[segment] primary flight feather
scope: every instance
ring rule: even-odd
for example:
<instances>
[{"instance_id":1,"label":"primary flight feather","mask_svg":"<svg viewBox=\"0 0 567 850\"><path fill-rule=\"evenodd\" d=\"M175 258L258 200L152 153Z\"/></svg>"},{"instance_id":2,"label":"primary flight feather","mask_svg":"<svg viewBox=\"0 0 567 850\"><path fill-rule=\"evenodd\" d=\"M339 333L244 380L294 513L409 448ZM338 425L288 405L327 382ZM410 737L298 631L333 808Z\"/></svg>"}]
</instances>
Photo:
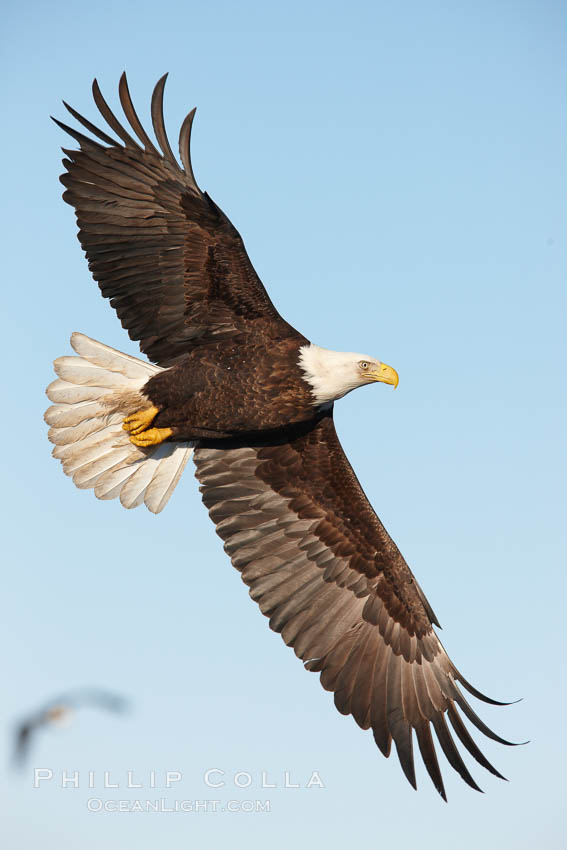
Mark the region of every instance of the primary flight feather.
<instances>
[{"instance_id":1,"label":"primary flight feather","mask_svg":"<svg viewBox=\"0 0 567 850\"><path fill-rule=\"evenodd\" d=\"M225 215L195 181L190 158L190 137L194 110L184 119L179 140L182 169L172 153L163 122L164 76L156 85L150 106L157 147L148 136L135 112L124 74L119 85L120 101L131 130L127 130L108 107L95 80L92 88L96 105L117 140L65 104L69 112L91 135L56 122L79 143L80 150L65 150L64 199L76 209L80 240L94 277L128 332L155 366L119 352L79 333L70 340L77 355L55 360L58 377L47 390L53 405L46 413L55 455L80 488L92 488L100 499L118 498L127 509L143 503L155 514L164 508L191 454L207 508L228 553L264 614L309 670L320 672L323 687L334 692L336 708L373 733L377 746L388 757L393 740L405 775L415 788L413 737L438 793L446 797L431 730L452 767L474 788L478 788L456 746L455 737L484 768L500 777L470 736L458 710L486 736L507 745L480 720L458 686L487 702L498 704L473 688L452 664L434 630L436 617L409 568L370 505L342 449L333 424L333 402L359 386L374 382L398 385L395 369L367 355L329 351L311 343L279 315L247 256L241 237Z\"/></svg>"}]
</instances>

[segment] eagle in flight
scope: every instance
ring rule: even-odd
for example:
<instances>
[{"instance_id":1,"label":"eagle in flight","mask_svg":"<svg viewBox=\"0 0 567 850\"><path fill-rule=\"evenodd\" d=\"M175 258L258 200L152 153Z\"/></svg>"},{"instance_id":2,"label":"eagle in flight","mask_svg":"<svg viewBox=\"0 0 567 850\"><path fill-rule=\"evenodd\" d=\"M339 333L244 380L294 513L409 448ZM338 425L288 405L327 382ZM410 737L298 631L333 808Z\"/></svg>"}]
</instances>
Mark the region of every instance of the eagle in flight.
<instances>
[{"instance_id":1,"label":"eagle in flight","mask_svg":"<svg viewBox=\"0 0 567 850\"><path fill-rule=\"evenodd\" d=\"M85 707L93 707L116 713L124 712L127 707L127 701L117 694L99 689L91 688L83 688L74 690L53 699L39 709L21 719L16 728L13 760L15 765L23 766L28 758L38 731L51 726L67 722L76 710Z\"/></svg>"},{"instance_id":2,"label":"eagle in flight","mask_svg":"<svg viewBox=\"0 0 567 850\"><path fill-rule=\"evenodd\" d=\"M451 662L432 626L439 624L421 588L368 501L342 449L333 424L333 403L353 389L373 382L397 386L396 370L372 356L332 351L313 344L279 315L250 261L240 235L220 208L196 183L190 159L190 138L195 109L186 116L179 134L180 167L170 147L163 120L164 75L156 85L150 106L157 147L139 121L123 74L118 92L129 129L116 118L94 81L92 96L108 128L103 131L65 103L65 107L90 135L56 121L79 144L79 150L65 150L64 199L75 208L81 244L95 280L129 334L152 363L128 356L79 333L71 335L75 355L55 360L56 379L46 391L53 404L45 414L55 455L79 488L93 488L98 499L118 498L127 509L144 503L155 514L163 509L191 455L204 501L226 551L262 611L309 671L319 672L323 688L333 692L337 709L371 731L381 752L388 757L393 741L406 778L416 788L413 748L414 735L428 773L442 797L447 799L431 730L453 769L472 787L479 790L461 756L455 738L488 772L501 777L472 739L460 713L489 738L508 745L482 722L466 699L460 686L483 701L500 705L471 686Z\"/></svg>"}]
</instances>

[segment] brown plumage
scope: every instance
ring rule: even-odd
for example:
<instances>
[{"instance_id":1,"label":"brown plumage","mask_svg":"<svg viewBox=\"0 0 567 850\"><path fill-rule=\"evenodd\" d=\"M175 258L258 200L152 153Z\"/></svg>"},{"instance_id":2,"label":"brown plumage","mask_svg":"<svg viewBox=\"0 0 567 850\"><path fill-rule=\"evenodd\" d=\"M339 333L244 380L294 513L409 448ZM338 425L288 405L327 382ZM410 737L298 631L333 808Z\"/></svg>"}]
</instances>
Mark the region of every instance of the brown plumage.
<instances>
[{"instance_id":1,"label":"brown plumage","mask_svg":"<svg viewBox=\"0 0 567 850\"><path fill-rule=\"evenodd\" d=\"M100 499L119 495L126 508L145 501L151 510L162 510L187 459L174 463L174 448L191 444L204 501L231 558L271 625L311 671L320 672L323 687L334 692L338 711L352 715L363 729L371 728L378 747L387 756L394 741L403 770L414 788L413 734L436 789L446 798L430 727L452 766L471 787L477 788L456 747L454 735L480 764L499 777L467 732L457 708L485 735L508 744L484 725L466 701L457 683L482 700L495 703L472 687L453 666L434 631L436 618L414 577L367 500L341 448L332 420L332 401L369 380L398 383L393 369L361 355L342 355L316 348L279 316L248 259L241 237L224 214L197 185L191 166L189 144L194 110L185 118L180 135L181 169L173 155L163 126L163 76L152 97L152 121L159 148L151 141L134 111L124 74L119 85L120 101L133 133L125 129L107 106L95 81L92 91L99 110L118 142L67 106L70 113L103 144L57 121L81 145L78 151L65 151L64 199L76 208L80 241L101 290L143 352L163 369L155 369L77 334L72 345L82 357L56 360L60 380L51 385L49 396L60 404L47 413L56 455L80 486L93 486ZM132 413L132 398L151 414L156 443L165 440L151 457L175 468L158 488L147 469L148 445L130 436L139 453L123 442L119 454L96 436L119 426L123 413ZM142 435L152 433L146 421L138 427ZM110 399L97 388L113 388Z\"/></svg>"}]
</instances>

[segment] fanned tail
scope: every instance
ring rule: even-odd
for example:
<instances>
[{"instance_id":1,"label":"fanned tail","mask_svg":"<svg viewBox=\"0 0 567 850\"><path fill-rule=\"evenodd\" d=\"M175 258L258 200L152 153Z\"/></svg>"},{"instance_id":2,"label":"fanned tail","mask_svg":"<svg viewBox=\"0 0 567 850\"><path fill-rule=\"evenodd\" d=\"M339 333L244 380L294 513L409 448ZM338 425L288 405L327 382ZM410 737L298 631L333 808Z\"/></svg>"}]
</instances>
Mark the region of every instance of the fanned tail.
<instances>
[{"instance_id":1,"label":"fanned tail","mask_svg":"<svg viewBox=\"0 0 567 850\"><path fill-rule=\"evenodd\" d=\"M73 333L70 344L78 356L65 356L55 360L54 367L58 377L47 389L48 398L54 403L45 413L45 420L50 426L48 437L55 446L52 455L62 462L64 472L72 477L76 486L82 489L93 488L98 499L119 498L123 506L129 509L144 503L151 512L158 513L164 508L174 489L192 452L192 444L188 442L165 442L151 448L141 448L131 444L128 433L121 428L125 416L152 405L141 389L161 368L120 352L80 333Z\"/></svg>"}]
</instances>

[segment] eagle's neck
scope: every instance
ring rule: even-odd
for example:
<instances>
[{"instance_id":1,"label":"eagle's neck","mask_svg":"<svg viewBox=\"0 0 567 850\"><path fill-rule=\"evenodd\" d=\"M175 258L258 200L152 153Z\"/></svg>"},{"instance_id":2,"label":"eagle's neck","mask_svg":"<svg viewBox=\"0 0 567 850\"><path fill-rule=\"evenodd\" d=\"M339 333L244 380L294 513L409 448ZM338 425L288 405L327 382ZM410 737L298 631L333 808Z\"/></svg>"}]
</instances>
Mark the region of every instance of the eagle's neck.
<instances>
[{"instance_id":1,"label":"eagle's neck","mask_svg":"<svg viewBox=\"0 0 567 850\"><path fill-rule=\"evenodd\" d=\"M355 376L352 369L352 354L330 350L311 344L300 347L298 363L303 373L302 378L310 387L315 406L327 405L343 396L360 385Z\"/></svg>"}]
</instances>

